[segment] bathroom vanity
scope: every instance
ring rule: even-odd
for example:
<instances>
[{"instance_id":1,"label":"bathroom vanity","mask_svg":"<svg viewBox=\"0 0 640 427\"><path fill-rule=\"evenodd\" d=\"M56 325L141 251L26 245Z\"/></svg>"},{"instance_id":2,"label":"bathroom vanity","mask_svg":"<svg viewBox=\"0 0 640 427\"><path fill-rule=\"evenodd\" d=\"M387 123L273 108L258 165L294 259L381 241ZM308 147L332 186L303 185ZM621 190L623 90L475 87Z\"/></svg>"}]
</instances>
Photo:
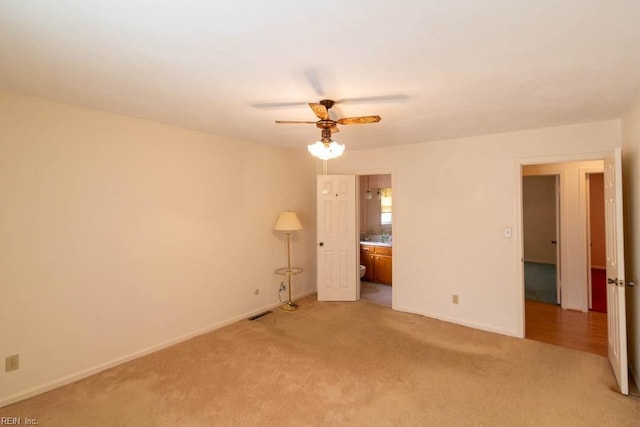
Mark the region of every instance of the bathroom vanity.
<instances>
[{"instance_id":1,"label":"bathroom vanity","mask_svg":"<svg viewBox=\"0 0 640 427\"><path fill-rule=\"evenodd\" d=\"M360 242L360 263L366 267L366 271L363 280L370 282L392 285L392 248L390 243L366 242Z\"/></svg>"}]
</instances>

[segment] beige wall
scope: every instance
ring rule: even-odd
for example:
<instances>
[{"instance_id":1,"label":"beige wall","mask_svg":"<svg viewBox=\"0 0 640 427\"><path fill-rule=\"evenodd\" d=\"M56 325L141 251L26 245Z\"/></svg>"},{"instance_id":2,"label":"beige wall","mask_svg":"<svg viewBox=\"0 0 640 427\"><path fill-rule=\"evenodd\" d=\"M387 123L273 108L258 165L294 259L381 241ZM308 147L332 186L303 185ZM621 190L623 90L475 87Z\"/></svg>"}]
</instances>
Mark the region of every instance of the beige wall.
<instances>
[{"instance_id":1,"label":"beige wall","mask_svg":"<svg viewBox=\"0 0 640 427\"><path fill-rule=\"evenodd\" d=\"M293 295L315 292L315 163L308 153L248 143L150 122L31 98L0 93L0 296L0 357L20 353L20 370L8 373L0 372L0 403L47 388L144 352L277 305L279 277L273 271L287 262L284 235L272 229L280 212L289 209L297 211L304 229L293 234L292 262L306 271L293 281Z\"/></svg>"},{"instance_id":2,"label":"beige wall","mask_svg":"<svg viewBox=\"0 0 640 427\"><path fill-rule=\"evenodd\" d=\"M515 336L523 336L523 301L522 242L520 230L520 164L525 163L540 163L568 157L599 158L620 143L620 121L613 120L602 122L502 134L357 151L346 151L342 157L331 161L331 173L347 173L366 174L377 169L392 172L394 203L393 307L397 309ZM504 238L505 227L512 227L513 238ZM451 304L452 294L459 294L459 305Z\"/></svg>"},{"instance_id":3,"label":"beige wall","mask_svg":"<svg viewBox=\"0 0 640 427\"><path fill-rule=\"evenodd\" d=\"M524 176L522 192L523 198L523 246L525 261L552 264L556 264L556 245L551 242L557 240L556 231L556 176Z\"/></svg>"},{"instance_id":4,"label":"beige wall","mask_svg":"<svg viewBox=\"0 0 640 427\"><path fill-rule=\"evenodd\" d=\"M625 232L625 258L626 280L636 282L636 287L626 287L627 318L629 361L630 368L636 384L640 383L640 269L640 229L639 225L640 213L640 113L640 96L638 94L622 118L622 140L624 200Z\"/></svg>"}]
</instances>

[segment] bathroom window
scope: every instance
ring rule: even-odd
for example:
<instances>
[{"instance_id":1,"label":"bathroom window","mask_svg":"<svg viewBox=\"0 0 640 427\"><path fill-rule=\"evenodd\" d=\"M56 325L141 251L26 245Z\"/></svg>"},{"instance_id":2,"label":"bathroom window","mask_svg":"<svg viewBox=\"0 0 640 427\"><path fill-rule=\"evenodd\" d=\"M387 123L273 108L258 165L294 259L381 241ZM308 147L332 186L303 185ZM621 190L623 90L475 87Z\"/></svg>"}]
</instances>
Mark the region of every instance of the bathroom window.
<instances>
[{"instance_id":1,"label":"bathroom window","mask_svg":"<svg viewBox=\"0 0 640 427\"><path fill-rule=\"evenodd\" d=\"M381 198L380 196L381 204L381 225L392 225L392 193L391 188L382 188L381 191Z\"/></svg>"}]
</instances>

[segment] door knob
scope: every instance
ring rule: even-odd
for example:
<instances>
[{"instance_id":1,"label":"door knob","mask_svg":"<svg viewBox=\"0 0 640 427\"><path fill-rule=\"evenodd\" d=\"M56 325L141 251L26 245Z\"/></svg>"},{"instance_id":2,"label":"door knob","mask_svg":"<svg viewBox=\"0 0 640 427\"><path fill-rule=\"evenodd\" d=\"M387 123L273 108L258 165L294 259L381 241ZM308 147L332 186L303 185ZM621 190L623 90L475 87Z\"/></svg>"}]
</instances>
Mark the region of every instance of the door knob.
<instances>
[{"instance_id":1,"label":"door knob","mask_svg":"<svg viewBox=\"0 0 640 427\"><path fill-rule=\"evenodd\" d=\"M607 283L615 285L619 287L624 287L626 283L627 287L628 286L632 287L636 284L632 281L628 281L626 282L622 280L607 278Z\"/></svg>"},{"instance_id":2,"label":"door knob","mask_svg":"<svg viewBox=\"0 0 640 427\"><path fill-rule=\"evenodd\" d=\"M324 246L324 244L325 243L321 242L319 244L320 247Z\"/></svg>"}]
</instances>

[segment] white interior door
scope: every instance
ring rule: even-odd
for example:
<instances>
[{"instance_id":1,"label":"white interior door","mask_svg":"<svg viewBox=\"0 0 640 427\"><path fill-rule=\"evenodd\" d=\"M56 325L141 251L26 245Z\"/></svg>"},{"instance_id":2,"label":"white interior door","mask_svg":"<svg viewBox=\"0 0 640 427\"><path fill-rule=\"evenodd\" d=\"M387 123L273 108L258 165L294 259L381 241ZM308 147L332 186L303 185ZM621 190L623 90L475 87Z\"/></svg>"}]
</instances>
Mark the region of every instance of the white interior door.
<instances>
[{"instance_id":1,"label":"white interior door","mask_svg":"<svg viewBox=\"0 0 640 427\"><path fill-rule=\"evenodd\" d=\"M608 329L608 356L620 388L621 393L628 394L628 371L625 296L625 282L623 237L621 152L620 148L616 148L612 155L605 160L605 174L604 178L605 208L606 258L607 289Z\"/></svg>"},{"instance_id":2,"label":"white interior door","mask_svg":"<svg viewBox=\"0 0 640 427\"><path fill-rule=\"evenodd\" d=\"M356 257L356 250L358 246L355 205L356 199L356 175L319 175L317 182L317 216L318 224L317 235L318 301L355 301L357 297L357 291L358 267Z\"/></svg>"}]
</instances>

